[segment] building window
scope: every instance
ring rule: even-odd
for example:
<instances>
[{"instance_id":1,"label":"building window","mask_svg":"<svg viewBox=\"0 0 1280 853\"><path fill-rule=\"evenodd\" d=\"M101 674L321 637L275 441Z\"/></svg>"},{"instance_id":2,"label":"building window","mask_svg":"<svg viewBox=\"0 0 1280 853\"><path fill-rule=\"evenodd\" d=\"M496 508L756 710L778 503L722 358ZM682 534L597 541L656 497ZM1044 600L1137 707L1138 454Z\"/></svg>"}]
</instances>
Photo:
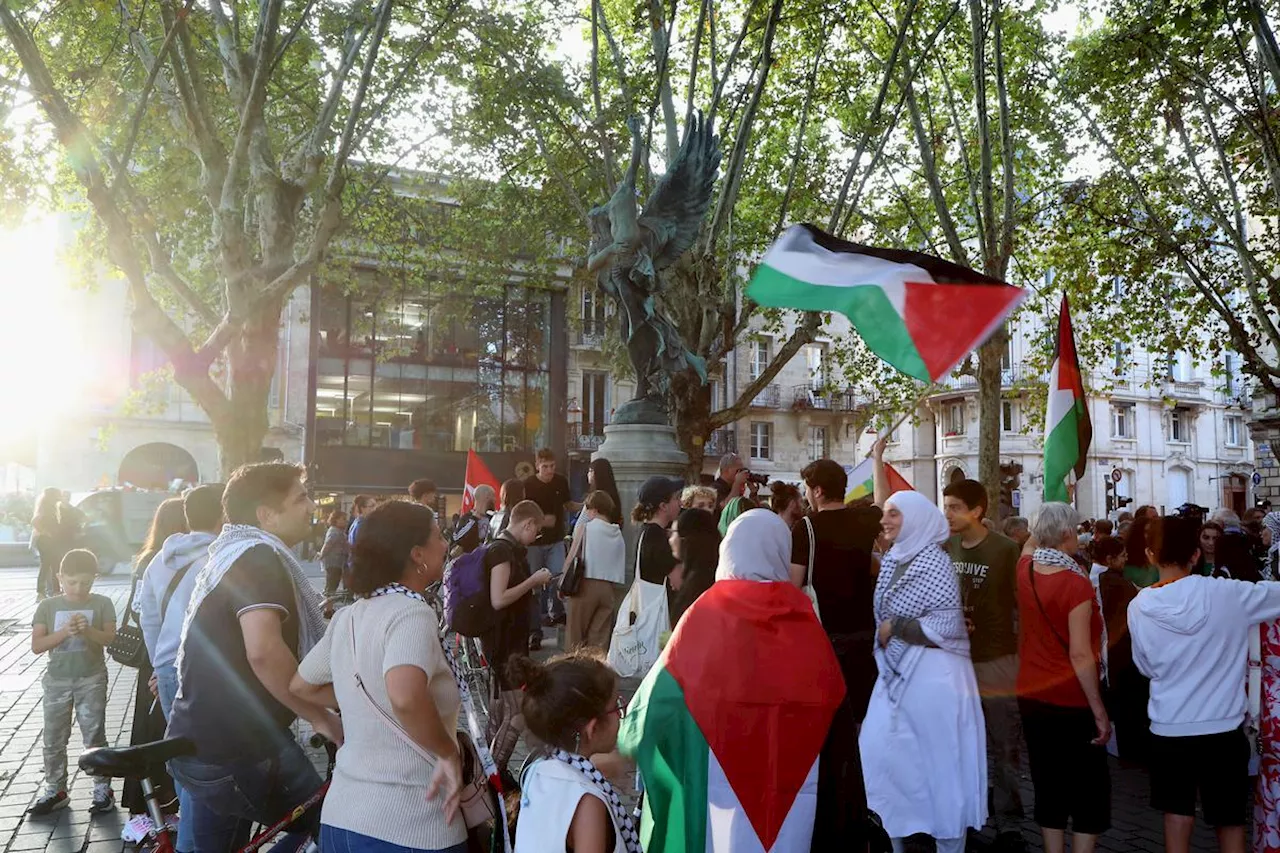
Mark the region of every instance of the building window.
<instances>
[{"instance_id":1,"label":"building window","mask_svg":"<svg viewBox=\"0 0 1280 853\"><path fill-rule=\"evenodd\" d=\"M959 436L965 433L965 414L963 401L955 401L944 404L943 416L944 436Z\"/></svg>"},{"instance_id":2,"label":"building window","mask_svg":"<svg viewBox=\"0 0 1280 853\"><path fill-rule=\"evenodd\" d=\"M770 360L770 343L768 339L756 340L751 343L749 374L751 381L758 378L765 372Z\"/></svg>"},{"instance_id":3,"label":"building window","mask_svg":"<svg viewBox=\"0 0 1280 853\"><path fill-rule=\"evenodd\" d=\"M829 455L827 440L827 430L825 426L815 426L810 428L810 439L809 458L812 460L827 458Z\"/></svg>"},{"instance_id":4,"label":"building window","mask_svg":"<svg viewBox=\"0 0 1280 853\"><path fill-rule=\"evenodd\" d=\"M1014 402L1009 400L1001 401L1001 420L1002 432L1011 433L1015 431L1015 419Z\"/></svg>"},{"instance_id":5,"label":"building window","mask_svg":"<svg viewBox=\"0 0 1280 853\"><path fill-rule=\"evenodd\" d=\"M581 307L582 333L584 338L598 338L604 335L606 327L606 301L593 285L583 287Z\"/></svg>"},{"instance_id":6,"label":"building window","mask_svg":"<svg viewBox=\"0 0 1280 853\"><path fill-rule=\"evenodd\" d=\"M1191 422L1191 414L1189 410L1182 408L1175 408L1171 413L1170 422L1171 426L1170 435L1171 441L1183 443L1190 442Z\"/></svg>"},{"instance_id":7,"label":"building window","mask_svg":"<svg viewBox=\"0 0 1280 853\"><path fill-rule=\"evenodd\" d=\"M1236 355L1227 352L1224 356L1224 392L1229 397L1235 397L1239 394L1238 387L1239 384L1237 376L1238 370L1238 361Z\"/></svg>"},{"instance_id":8,"label":"building window","mask_svg":"<svg viewBox=\"0 0 1280 853\"><path fill-rule=\"evenodd\" d=\"M810 388L816 391L824 388L826 384L826 360L824 347L817 345L806 345L805 350L806 362L808 370L808 383Z\"/></svg>"},{"instance_id":9,"label":"building window","mask_svg":"<svg viewBox=\"0 0 1280 853\"><path fill-rule=\"evenodd\" d=\"M772 424L767 422L752 422L750 426L750 457L754 459L767 460L771 459L772 431Z\"/></svg>"},{"instance_id":10,"label":"building window","mask_svg":"<svg viewBox=\"0 0 1280 853\"><path fill-rule=\"evenodd\" d=\"M723 407L722 387L719 379L710 379L707 385L710 403L710 411L714 413L722 409Z\"/></svg>"},{"instance_id":11,"label":"building window","mask_svg":"<svg viewBox=\"0 0 1280 853\"><path fill-rule=\"evenodd\" d=\"M1134 408L1133 404L1117 404L1112 407L1112 438L1132 439L1135 433Z\"/></svg>"},{"instance_id":12,"label":"building window","mask_svg":"<svg viewBox=\"0 0 1280 853\"><path fill-rule=\"evenodd\" d=\"M1242 446L1243 426L1243 420L1242 416L1230 415L1225 418L1226 445L1232 447L1237 447Z\"/></svg>"},{"instance_id":13,"label":"building window","mask_svg":"<svg viewBox=\"0 0 1280 853\"><path fill-rule=\"evenodd\" d=\"M581 392L582 420L581 435L603 436L603 428L608 422L608 404L607 395L608 377L606 373L597 371L583 371Z\"/></svg>"},{"instance_id":14,"label":"building window","mask_svg":"<svg viewBox=\"0 0 1280 853\"><path fill-rule=\"evenodd\" d=\"M1012 350L1012 339L1013 333L1011 329L1006 337L1001 358L1001 370L1007 374L1012 371L1013 367Z\"/></svg>"},{"instance_id":15,"label":"building window","mask_svg":"<svg viewBox=\"0 0 1280 853\"><path fill-rule=\"evenodd\" d=\"M1113 353L1113 367L1114 375L1118 377L1124 377L1128 375L1130 367L1130 355L1129 348L1126 344L1118 342L1114 344Z\"/></svg>"},{"instance_id":16,"label":"building window","mask_svg":"<svg viewBox=\"0 0 1280 853\"><path fill-rule=\"evenodd\" d=\"M1176 382L1189 382L1194 380L1194 366L1189 352L1180 351L1175 353L1171 353L1169 357L1169 374L1171 379Z\"/></svg>"}]
</instances>

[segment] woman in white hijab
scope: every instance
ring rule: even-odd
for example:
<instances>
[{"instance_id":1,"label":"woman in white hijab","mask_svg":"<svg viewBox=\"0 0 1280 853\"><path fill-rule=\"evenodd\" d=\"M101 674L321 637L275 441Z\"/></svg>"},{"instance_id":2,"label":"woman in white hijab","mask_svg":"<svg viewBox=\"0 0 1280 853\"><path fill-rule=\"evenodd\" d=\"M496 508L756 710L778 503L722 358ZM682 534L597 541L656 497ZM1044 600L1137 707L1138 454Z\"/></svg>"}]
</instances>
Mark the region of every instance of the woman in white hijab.
<instances>
[{"instance_id":1,"label":"woman in white hijab","mask_svg":"<svg viewBox=\"0 0 1280 853\"><path fill-rule=\"evenodd\" d=\"M938 853L962 853L968 828L981 829L988 814L984 721L972 665L958 582L951 561L940 545L950 534L943 512L916 491L897 492L884 503L883 533L893 545L883 558L873 599L878 630L876 656L880 672L859 737L869 808L879 815L896 851L902 851L905 837L922 833L936 838Z\"/></svg>"}]
</instances>

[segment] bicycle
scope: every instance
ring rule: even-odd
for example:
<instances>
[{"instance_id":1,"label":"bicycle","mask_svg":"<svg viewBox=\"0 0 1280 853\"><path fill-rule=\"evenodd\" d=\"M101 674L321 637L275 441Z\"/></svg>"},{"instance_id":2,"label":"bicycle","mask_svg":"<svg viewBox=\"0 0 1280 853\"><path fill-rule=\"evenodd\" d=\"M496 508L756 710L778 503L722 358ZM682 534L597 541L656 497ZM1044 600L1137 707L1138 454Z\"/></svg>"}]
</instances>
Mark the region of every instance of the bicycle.
<instances>
[{"instance_id":1,"label":"bicycle","mask_svg":"<svg viewBox=\"0 0 1280 853\"><path fill-rule=\"evenodd\" d=\"M140 784L148 814L154 826L151 853L175 853L172 832L165 820L151 776L164 771L165 765L171 759L196 755L195 744L187 738L167 738L156 742L120 748L97 748L81 754L78 764L82 771L97 776L135 780ZM314 734L310 741L312 746L325 746L328 758L326 777L320 788L286 815L254 835L238 853L256 853L282 832L321 805L331 782L337 746ZM298 849L309 849L315 838Z\"/></svg>"}]
</instances>

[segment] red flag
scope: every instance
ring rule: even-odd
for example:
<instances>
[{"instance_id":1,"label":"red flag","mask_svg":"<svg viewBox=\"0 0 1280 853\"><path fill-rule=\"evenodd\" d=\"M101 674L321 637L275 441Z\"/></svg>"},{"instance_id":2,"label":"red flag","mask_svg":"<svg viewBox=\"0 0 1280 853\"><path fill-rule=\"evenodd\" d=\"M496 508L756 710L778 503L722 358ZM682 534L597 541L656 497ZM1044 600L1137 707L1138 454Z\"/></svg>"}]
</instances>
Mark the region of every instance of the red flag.
<instances>
[{"instance_id":1,"label":"red flag","mask_svg":"<svg viewBox=\"0 0 1280 853\"><path fill-rule=\"evenodd\" d=\"M473 511L475 504L475 489L481 485L488 485L493 488L496 495L500 490L500 484L473 449L469 449L465 474L464 493L461 510L464 514Z\"/></svg>"}]
</instances>

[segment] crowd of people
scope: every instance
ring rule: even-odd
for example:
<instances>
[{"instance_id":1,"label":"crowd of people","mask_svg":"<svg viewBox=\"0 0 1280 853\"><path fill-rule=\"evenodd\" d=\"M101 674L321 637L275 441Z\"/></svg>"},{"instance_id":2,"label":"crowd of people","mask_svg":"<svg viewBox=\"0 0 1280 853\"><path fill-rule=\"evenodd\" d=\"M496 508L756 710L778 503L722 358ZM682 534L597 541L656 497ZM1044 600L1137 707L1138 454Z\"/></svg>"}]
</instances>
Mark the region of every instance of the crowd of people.
<instances>
[{"instance_id":1,"label":"crowd of people","mask_svg":"<svg viewBox=\"0 0 1280 853\"><path fill-rule=\"evenodd\" d=\"M625 503L608 460L593 460L583 500L575 501L551 451L538 452L532 474L476 490L468 513L442 520L434 482L415 480L405 501L361 497L329 514L322 548L324 595L313 586L296 554L317 513L298 465L248 464L221 485L202 485L158 507L120 628L134 620L144 637L132 742L187 737L196 753L170 760L165 781L180 853L239 850L254 823L270 824L318 791L323 781L290 728L299 719L340 747L321 812L290 827L291 839L317 838L322 850L477 850L486 819L499 820L476 762L492 761L514 815L515 850L638 851L688 843L701 850L738 850L745 832L772 839L763 850L873 850L882 836L899 852L913 836L930 836L940 852L964 850L972 833L994 824L996 850L1024 850L1021 776L1029 771L1034 795L1030 813L1049 851L1090 851L1112 826L1109 755L1150 770L1152 807L1163 813L1166 850L1187 851L1198 807L1226 851L1244 851L1250 820L1255 851L1280 851L1280 520L1280 512L1183 509L1164 517L1149 506L1111 521L1083 521L1069 504L1044 503L1031 519L1009 518L996 533L985 488L970 479L948 484L939 506L912 490L891 493L877 443L874 497L846 504L847 469L826 458L804 467L801 485L763 484L731 453L706 484L653 475ZM97 561L59 539L59 502L53 497L38 513L54 573L42 571L31 648L50 657L45 676L45 788L30 812L43 815L68 805L66 751L73 714L88 747L105 745L106 650L118 632L111 599L92 593ZM435 586L468 556L482 569L480 644L492 675L486 731L474 746L463 722L474 705L431 599ZM738 755L778 776L767 795L743 790ZM639 822L617 790L637 769L643 796ZM544 631L563 627L563 654L541 659ZM115 807L109 779L95 779L93 811ZM643 678L629 707L617 693L623 677ZM521 772L511 762L522 737L534 753ZM765 821L754 805L760 796L781 797ZM141 795L125 789L124 804L141 816ZM1251 661L1262 674L1259 687L1244 689ZM630 565L624 527L628 508L634 551ZM326 608L342 589L352 603Z\"/></svg>"}]
</instances>

